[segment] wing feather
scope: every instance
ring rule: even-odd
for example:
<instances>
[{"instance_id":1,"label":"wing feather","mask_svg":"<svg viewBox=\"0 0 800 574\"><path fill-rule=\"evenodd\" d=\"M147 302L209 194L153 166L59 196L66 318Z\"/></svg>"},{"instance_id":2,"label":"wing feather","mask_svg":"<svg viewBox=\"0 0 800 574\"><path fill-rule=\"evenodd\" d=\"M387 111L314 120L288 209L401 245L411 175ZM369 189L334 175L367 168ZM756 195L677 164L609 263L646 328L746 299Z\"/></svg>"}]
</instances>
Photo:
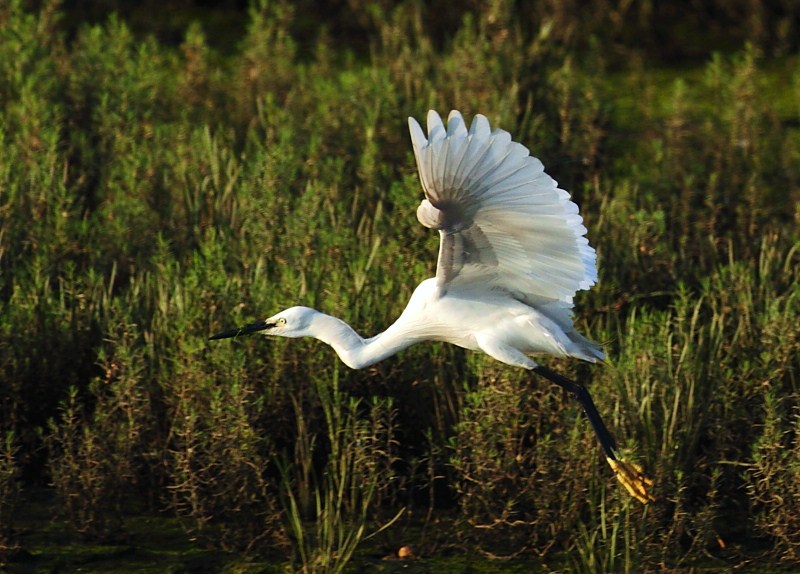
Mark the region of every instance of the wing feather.
<instances>
[{"instance_id":1,"label":"wing feather","mask_svg":"<svg viewBox=\"0 0 800 574\"><path fill-rule=\"evenodd\" d=\"M450 112L446 126L433 109L427 115L427 138L417 121L409 117L411 139L425 196L416 214L423 225L440 231L441 240L437 270L437 284L441 290L502 289L526 301L556 300L570 305L576 292L591 287L597 279L595 250L589 245L578 207L545 171L542 162L530 155L526 147L512 140L509 132L491 127L486 117L476 114L468 130L459 111Z\"/></svg>"}]
</instances>

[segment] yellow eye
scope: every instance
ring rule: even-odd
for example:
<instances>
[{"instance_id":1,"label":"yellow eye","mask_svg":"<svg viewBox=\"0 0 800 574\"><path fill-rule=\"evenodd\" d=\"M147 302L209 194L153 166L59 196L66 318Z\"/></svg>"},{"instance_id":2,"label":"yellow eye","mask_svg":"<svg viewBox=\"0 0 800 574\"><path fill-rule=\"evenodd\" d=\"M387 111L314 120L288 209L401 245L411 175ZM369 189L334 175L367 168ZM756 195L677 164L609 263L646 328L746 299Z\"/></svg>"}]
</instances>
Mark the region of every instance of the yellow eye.
<instances>
[{"instance_id":1,"label":"yellow eye","mask_svg":"<svg viewBox=\"0 0 800 574\"><path fill-rule=\"evenodd\" d=\"M277 320L277 325L280 326L285 326L286 322L287 322L285 318L282 317Z\"/></svg>"}]
</instances>

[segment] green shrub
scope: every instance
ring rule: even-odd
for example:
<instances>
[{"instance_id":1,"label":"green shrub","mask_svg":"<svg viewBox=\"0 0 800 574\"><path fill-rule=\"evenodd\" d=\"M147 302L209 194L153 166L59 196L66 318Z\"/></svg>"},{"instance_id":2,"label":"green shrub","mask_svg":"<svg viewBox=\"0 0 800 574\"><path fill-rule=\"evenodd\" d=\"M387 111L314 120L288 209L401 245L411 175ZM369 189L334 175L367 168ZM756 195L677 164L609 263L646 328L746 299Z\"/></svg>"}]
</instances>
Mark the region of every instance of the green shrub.
<instances>
[{"instance_id":1,"label":"green shrub","mask_svg":"<svg viewBox=\"0 0 800 574\"><path fill-rule=\"evenodd\" d=\"M0 565L4 564L19 546L15 535L14 524L14 517L20 506L20 498L22 487L20 480L20 470L17 460L19 448L12 432L7 432L0 446Z\"/></svg>"}]
</instances>

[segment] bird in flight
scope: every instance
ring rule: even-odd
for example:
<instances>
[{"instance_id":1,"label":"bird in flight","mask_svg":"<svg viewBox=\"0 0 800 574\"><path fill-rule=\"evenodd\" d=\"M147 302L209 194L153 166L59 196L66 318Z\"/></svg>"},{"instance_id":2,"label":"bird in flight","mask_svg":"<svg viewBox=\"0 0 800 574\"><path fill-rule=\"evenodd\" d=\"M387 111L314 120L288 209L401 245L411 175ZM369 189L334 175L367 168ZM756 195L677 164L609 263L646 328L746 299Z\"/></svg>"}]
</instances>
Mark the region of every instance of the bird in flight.
<instances>
[{"instance_id":1,"label":"bird in flight","mask_svg":"<svg viewBox=\"0 0 800 574\"><path fill-rule=\"evenodd\" d=\"M314 337L331 346L345 364L356 370L374 364L420 341L443 341L486 354L506 364L530 370L552 381L580 402L616 476L632 496L644 503L655 500L650 492L653 483L637 464L623 460L586 387L536 363L529 355L542 353L594 362L606 357L598 345L576 331L571 317L575 292L589 288L597 281L596 256L588 241L578 207L544 170L543 164L504 130L491 128L486 116L476 115L468 129L459 111L450 112L446 125L433 109L427 115L427 137L415 119L409 118L411 138L424 195L415 215L423 226L440 231L440 245L435 276L420 282L399 318L382 333L365 339L342 320L307 307L296 306L248 325L216 334L211 339L224 339L255 332L282 337Z\"/></svg>"}]
</instances>

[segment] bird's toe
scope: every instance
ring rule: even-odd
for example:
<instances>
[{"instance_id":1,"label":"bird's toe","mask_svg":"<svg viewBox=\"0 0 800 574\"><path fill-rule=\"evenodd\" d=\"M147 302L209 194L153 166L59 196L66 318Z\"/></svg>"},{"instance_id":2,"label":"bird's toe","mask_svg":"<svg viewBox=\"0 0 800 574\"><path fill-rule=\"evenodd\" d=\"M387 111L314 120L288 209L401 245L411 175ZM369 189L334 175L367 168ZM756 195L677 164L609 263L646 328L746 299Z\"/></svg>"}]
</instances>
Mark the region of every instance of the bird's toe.
<instances>
[{"instance_id":1,"label":"bird's toe","mask_svg":"<svg viewBox=\"0 0 800 574\"><path fill-rule=\"evenodd\" d=\"M652 479L645 474L641 466L637 464L620 459L606 458L619 481L632 496L644 504L655 501L656 499L651 492L654 483Z\"/></svg>"}]
</instances>

